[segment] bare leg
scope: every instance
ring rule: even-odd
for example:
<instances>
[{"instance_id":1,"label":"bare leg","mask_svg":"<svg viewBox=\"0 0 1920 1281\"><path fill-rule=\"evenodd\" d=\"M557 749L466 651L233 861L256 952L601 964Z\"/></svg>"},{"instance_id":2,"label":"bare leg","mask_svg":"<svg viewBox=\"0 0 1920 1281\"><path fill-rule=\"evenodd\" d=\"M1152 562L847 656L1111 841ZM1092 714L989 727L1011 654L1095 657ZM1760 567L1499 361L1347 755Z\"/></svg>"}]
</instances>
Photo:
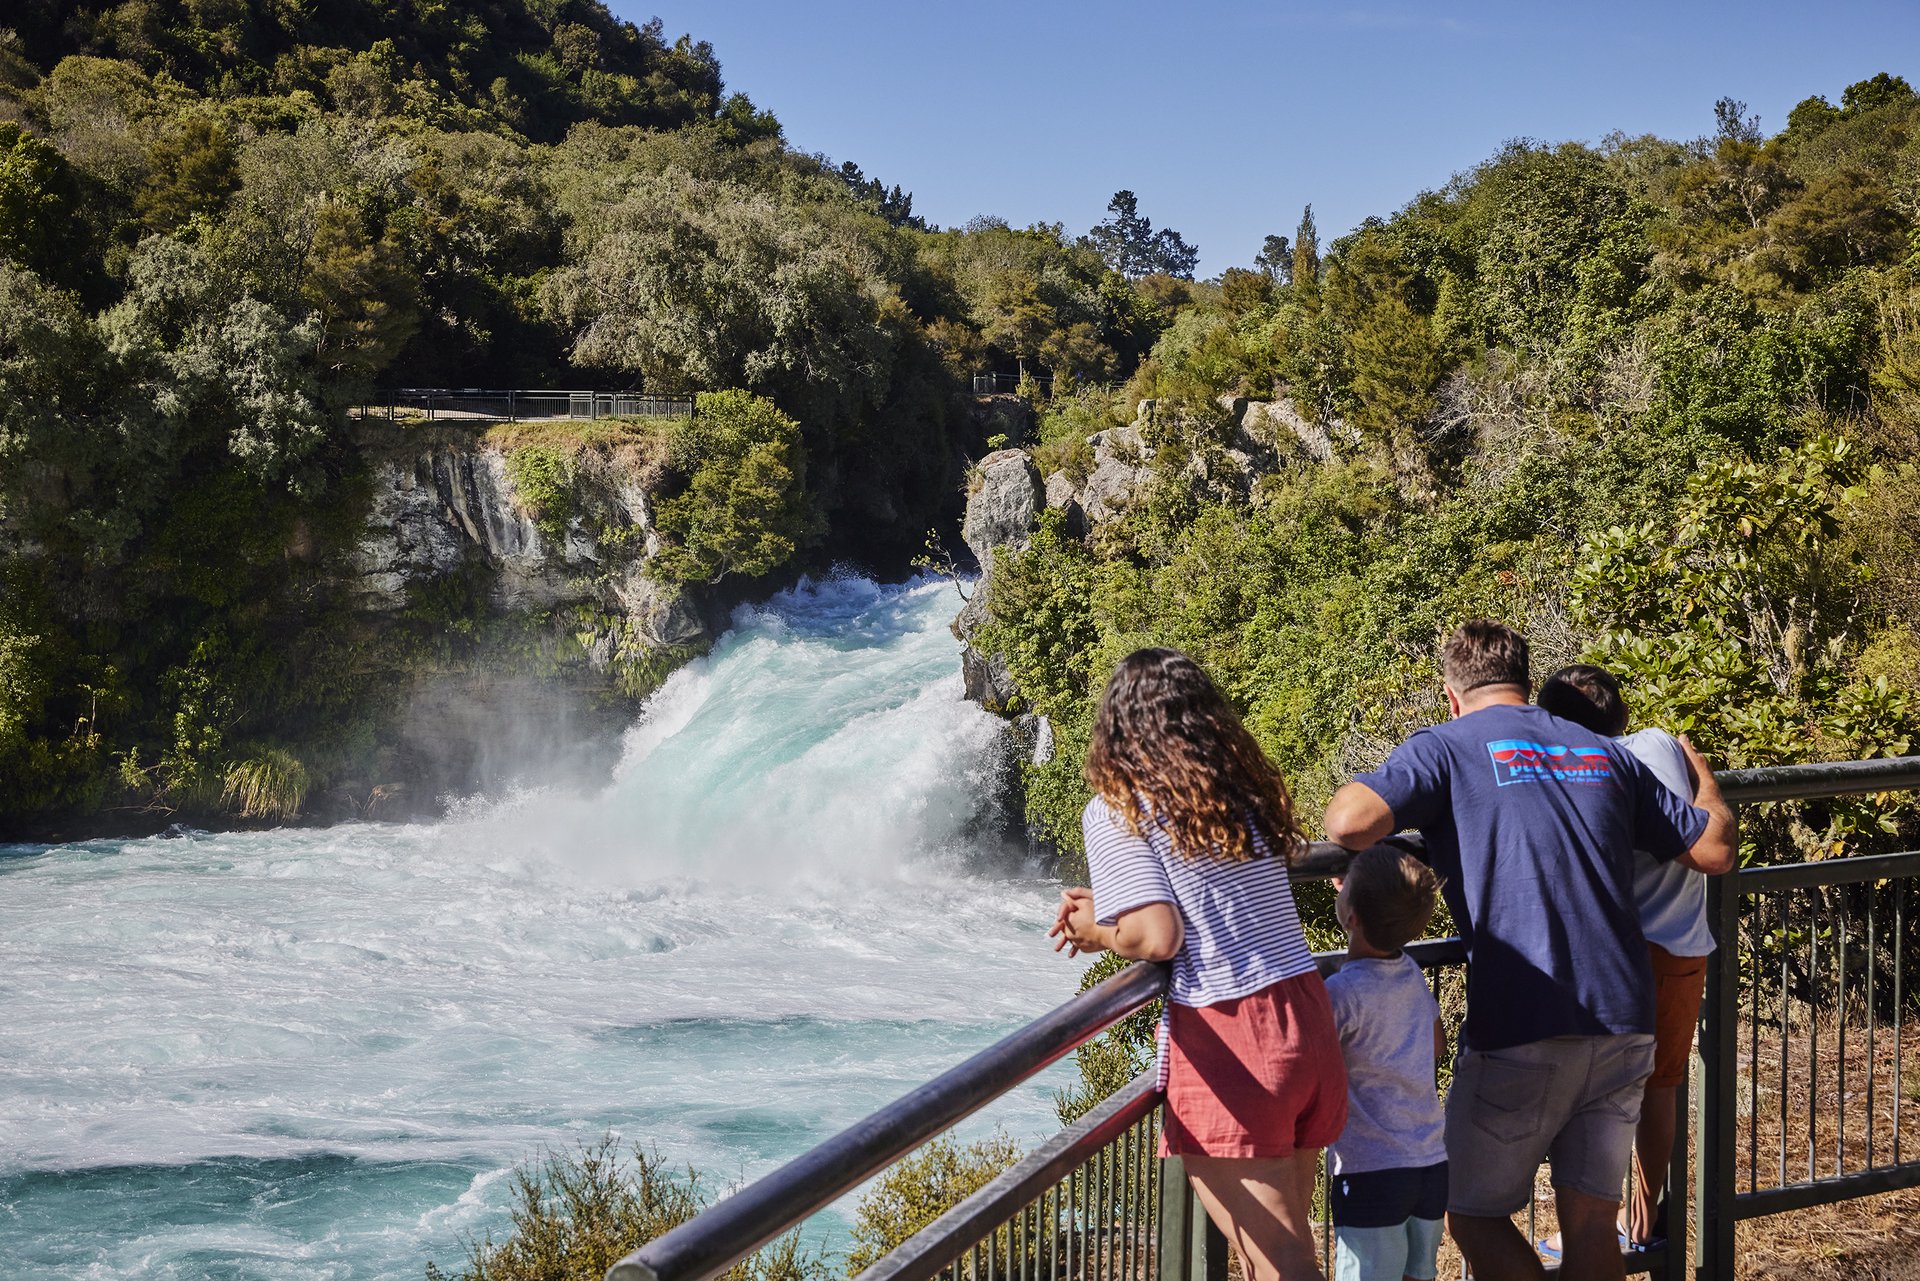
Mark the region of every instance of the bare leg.
<instances>
[{"instance_id":1,"label":"bare leg","mask_svg":"<svg viewBox=\"0 0 1920 1281\"><path fill-rule=\"evenodd\" d=\"M1450 1212L1447 1216L1448 1229L1468 1261L1475 1281L1544 1281L1544 1267L1530 1243L1509 1218L1460 1215Z\"/></svg>"},{"instance_id":2,"label":"bare leg","mask_svg":"<svg viewBox=\"0 0 1920 1281\"><path fill-rule=\"evenodd\" d=\"M1645 1095L1635 1137L1636 1167L1627 1224L1629 1240L1644 1242L1651 1238L1653 1225L1669 1171L1677 1122L1677 1087L1649 1087Z\"/></svg>"},{"instance_id":3,"label":"bare leg","mask_svg":"<svg viewBox=\"0 0 1920 1281\"><path fill-rule=\"evenodd\" d=\"M1192 1186L1214 1223L1239 1251L1247 1272L1247 1281L1325 1281L1314 1252L1310 1205L1318 1152L1300 1152L1285 1158L1229 1158L1190 1156L1183 1158Z\"/></svg>"},{"instance_id":4,"label":"bare leg","mask_svg":"<svg viewBox=\"0 0 1920 1281\"><path fill-rule=\"evenodd\" d=\"M1556 1211L1561 1229L1563 1256L1559 1275L1563 1281L1624 1281L1625 1271L1617 1234L1617 1220L1620 1204L1617 1200L1600 1198L1568 1188L1556 1186L1554 1190Z\"/></svg>"}]
</instances>

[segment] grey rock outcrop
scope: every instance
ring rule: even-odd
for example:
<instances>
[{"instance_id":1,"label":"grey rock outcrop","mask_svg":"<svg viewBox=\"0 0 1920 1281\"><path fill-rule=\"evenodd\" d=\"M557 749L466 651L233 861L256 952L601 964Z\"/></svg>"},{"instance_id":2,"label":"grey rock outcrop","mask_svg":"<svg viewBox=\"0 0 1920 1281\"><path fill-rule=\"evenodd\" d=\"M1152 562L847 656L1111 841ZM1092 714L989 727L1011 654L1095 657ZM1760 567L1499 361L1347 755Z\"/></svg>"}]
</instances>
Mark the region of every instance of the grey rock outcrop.
<instances>
[{"instance_id":1,"label":"grey rock outcrop","mask_svg":"<svg viewBox=\"0 0 1920 1281\"><path fill-rule=\"evenodd\" d=\"M1143 402L1143 415L1132 423L1096 433L1087 439L1094 449L1094 466L1075 496L1090 525L1100 525L1123 514L1137 492L1151 479L1153 450L1146 440L1143 426L1154 402Z\"/></svg>"},{"instance_id":2,"label":"grey rock outcrop","mask_svg":"<svg viewBox=\"0 0 1920 1281\"><path fill-rule=\"evenodd\" d=\"M1142 400L1132 421L1088 436L1093 458L1082 478L1058 469L1041 480L1025 450L1001 450L983 460L978 469L980 482L969 498L962 534L982 566L981 582L953 625L964 645L962 663L967 697L999 709L1012 705L1019 696L1001 656L980 651L971 640L988 619L986 603L998 550L1026 547L1038 510L1059 510L1068 536L1083 537L1127 512L1155 477L1158 402ZM1221 397L1221 416L1190 424L1190 446L1179 474L1213 494L1249 497L1259 480L1288 466L1327 464L1352 442L1352 431L1337 420L1323 425L1308 418L1286 399L1263 402L1241 397Z\"/></svg>"},{"instance_id":3,"label":"grey rock outcrop","mask_svg":"<svg viewBox=\"0 0 1920 1281\"><path fill-rule=\"evenodd\" d=\"M1063 518L1065 531L1070 537L1083 538L1089 527L1086 513L1079 501L1077 488L1064 471L1054 471L1045 478L1045 504L1047 509L1061 511Z\"/></svg>"},{"instance_id":4,"label":"grey rock outcrop","mask_svg":"<svg viewBox=\"0 0 1920 1281\"><path fill-rule=\"evenodd\" d=\"M1331 425L1323 425L1303 416L1291 401L1283 398L1268 402L1237 400L1230 405L1238 444L1252 451L1262 450L1284 454L1296 446L1311 462L1326 463L1334 460L1336 440L1345 441L1349 431L1337 419Z\"/></svg>"},{"instance_id":5,"label":"grey rock outcrop","mask_svg":"<svg viewBox=\"0 0 1920 1281\"><path fill-rule=\"evenodd\" d=\"M349 800L364 817L404 819L432 813L446 796L522 783L591 778L611 767L635 692L710 639L720 620L707 592L657 580L648 570L661 546L653 524L651 495L662 479L657 453L629 443L609 448L579 447L570 456L570 517L561 528L536 519L513 482L508 452L472 429L367 425L362 442L374 491L344 586L373 625L419 626L409 607L436 599L434 585L462 581L452 599L468 602L468 585L485 589L478 618L466 603L457 606L464 629L446 657L415 664L393 691L394 727L371 777L346 801L329 801L334 817L347 817Z\"/></svg>"},{"instance_id":6,"label":"grey rock outcrop","mask_svg":"<svg viewBox=\"0 0 1920 1281\"><path fill-rule=\"evenodd\" d=\"M972 646L971 637L986 618L986 606L998 551L1025 548L1040 512L1047 504L1047 492L1032 458L1022 449L1005 449L989 455L976 466L976 484L971 488L962 525L962 537L980 564L981 577L953 625L954 635L963 642L962 666L965 697L991 707L1004 706L1016 693L1001 656L983 654Z\"/></svg>"},{"instance_id":7,"label":"grey rock outcrop","mask_svg":"<svg viewBox=\"0 0 1920 1281\"><path fill-rule=\"evenodd\" d=\"M988 455L976 466L978 485L970 492L962 527L962 538L986 571L994 550L1001 547L1024 548L1038 513L1046 504L1046 489L1030 455L1021 449L1004 449Z\"/></svg>"}]
</instances>

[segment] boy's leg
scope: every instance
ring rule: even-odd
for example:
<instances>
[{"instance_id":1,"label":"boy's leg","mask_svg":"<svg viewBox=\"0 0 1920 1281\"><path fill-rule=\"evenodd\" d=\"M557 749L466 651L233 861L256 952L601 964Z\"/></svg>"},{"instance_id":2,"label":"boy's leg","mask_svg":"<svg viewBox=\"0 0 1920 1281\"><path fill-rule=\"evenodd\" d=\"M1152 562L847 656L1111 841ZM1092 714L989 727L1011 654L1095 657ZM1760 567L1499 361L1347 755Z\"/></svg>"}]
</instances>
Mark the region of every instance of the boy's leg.
<instances>
[{"instance_id":1,"label":"boy's leg","mask_svg":"<svg viewBox=\"0 0 1920 1281\"><path fill-rule=\"evenodd\" d=\"M1308 1151L1281 1158L1232 1158L1188 1155L1183 1159L1191 1184L1212 1220L1240 1253L1250 1281L1324 1281L1314 1249L1311 1201L1318 1151Z\"/></svg>"},{"instance_id":2,"label":"boy's leg","mask_svg":"<svg viewBox=\"0 0 1920 1281\"><path fill-rule=\"evenodd\" d=\"M1335 1224L1336 1258L1332 1281L1402 1281L1409 1265L1407 1235L1403 1226L1383 1227L1352 1227Z\"/></svg>"},{"instance_id":3,"label":"boy's leg","mask_svg":"<svg viewBox=\"0 0 1920 1281\"><path fill-rule=\"evenodd\" d=\"M1638 1242L1650 1241L1661 1195L1665 1189L1677 1122L1677 1089L1684 1078L1704 991L1707 957L1676 956L1656 944L1649 944L1650 963L1655 979L1656 1026L1654 1067L1645 1091L1635 1142L1637 1165L1626 1222L1629 1239Z\"/></svg>"},{"instance_id":4,"label":"boy's leg","mask_svg":"<svg viewBox=\"0 0 1920 1281\"><path fill-rule=\"evenodd\" d=\"M1404 1225L1407 1248L1403 1274L1404 1281L1436 1281L1438 1248L1443 1234L1442 1220L1413 1217Z\"/></svg>"},{"instance_id":5,"label":"boy's leg","mask_svg":"<svg viewBox=\"0 0 1920 1281\"><path fill-rule=\"evenodd\" d=\"M1627 1226L1629 1240L1645 1244L1654 1239L1654 1225L1660 1200L1665 1190L1677 1125L1677 1086L1649 1086L1645 1093L1635 1138L1636 1162Z\"/></svg>"}]
</instances>

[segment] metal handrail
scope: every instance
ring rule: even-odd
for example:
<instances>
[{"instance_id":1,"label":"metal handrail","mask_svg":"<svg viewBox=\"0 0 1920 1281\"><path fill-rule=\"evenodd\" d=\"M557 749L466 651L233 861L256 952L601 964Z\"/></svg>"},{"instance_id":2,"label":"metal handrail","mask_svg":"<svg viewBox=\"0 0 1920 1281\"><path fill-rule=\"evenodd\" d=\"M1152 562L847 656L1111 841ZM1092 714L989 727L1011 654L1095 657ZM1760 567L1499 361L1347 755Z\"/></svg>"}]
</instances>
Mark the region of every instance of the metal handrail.
<instances>
[{"instance_id":1,"label":"metal handrail","mask_svg":"<svg viewBox=\"0 0 1920 1281\"><path fill-rule=\"evenodd\" d=\"M1859 761L1833 762L1751 768L1716 772L1716 777L1727 800L1738 805L1920 788L1920 755Z\"/></svg>"},{"instance_id":2,"label":"metal handrail","mask_svg":"<svg viewBox=\"0 0 1920 1281\"><path fill-rule=\"evenodd\" d=\"M1169 970L1164 964L1136 964L1111 977L624 1258L607 1272L607 1281L704 1281L737 1262L983 1106L1165 993ZM1920 788L1920 757L1724 770L1716 776L1729 803L1742 804ZM1071 1153L1084 1153L1089 1134L1142 1103L1137 1080L935 1223L972 1224L990 1190L1038 1179ZM1332 842L1311 842L1292 864L1296 879L1321 879L1342 874L1353 853ZM1464 961L1464 944L1453 938L1415 943L1408 949L1423 966ZM902 1269L882 1260L870 1271L877 1281ZM1322 970L1338 968L1340 952L1315 955ZM1388 839L1402 848L1420 848L1419 836L1403 834Z\"/></svg>"},{"instance_id":3,"label":"metal handrail","mask_svg":"<svg viewBox=\"0 0 1920 1281\"><path fill-rule=\"evenodd\" d=\"M1090 1153L1098 1150L1151 1112L1161 1101L1156 1068L1150 1067L1077 1120L861 1273L865 1281L889 1281L898 1276L924 1277L934 1275L1004 1223L1008 1206L1027 1202L1077 1168Z\"/></svg>"},{"instance_id":4,"label":"metal handrail","mask_svg":"<svg viewBox=\"0 0 1920 1281\"><path fill-rule=\"evenodd\" d=\"M743 1258L1021 1082L1042 1071L1123 1018L1165 993L1169 970L1165 964L1132 965L977 1054L627 1256L609 1270L606 1281L686 1281L710 1277Z\"/></svg>"}]
</instances>

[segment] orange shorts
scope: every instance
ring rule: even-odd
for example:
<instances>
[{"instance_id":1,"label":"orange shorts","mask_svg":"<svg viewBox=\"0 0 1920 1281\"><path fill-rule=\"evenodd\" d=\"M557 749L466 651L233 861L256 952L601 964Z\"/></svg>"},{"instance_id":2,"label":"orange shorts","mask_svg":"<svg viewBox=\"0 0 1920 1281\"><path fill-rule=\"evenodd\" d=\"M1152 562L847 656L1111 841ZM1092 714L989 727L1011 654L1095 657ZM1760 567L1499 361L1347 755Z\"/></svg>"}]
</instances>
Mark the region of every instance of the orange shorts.
<instances>
[{"instance_id":1,"label":"orange shorts","mask_svg":"<svg viewBox=\"0 0 1920 1281\"><path fill-rule=\"evenodd\" d=\"M1708 957L1676 956L1657 944L1648 943L1655 984L1655 1065L1646 1087L1676 1087L1685 1079L1687 1064L1702 1003Z\"/></svg>"},{"instance_id":2,"label":"orange shorts","mask_svg":"<svg viewBox=\"0 0 1920 1281\"><path fill-rule=\"evenodd\" d=\"M1330 1001L1319 973L1311 971L1244 996L1201 1008L1168 1003L1168 1077L1160 1154L1240 1158L1281 1157L1325 1147L1342 1134L1347 1114L1347 1079Z\"/></svg>"}]
</instances>

